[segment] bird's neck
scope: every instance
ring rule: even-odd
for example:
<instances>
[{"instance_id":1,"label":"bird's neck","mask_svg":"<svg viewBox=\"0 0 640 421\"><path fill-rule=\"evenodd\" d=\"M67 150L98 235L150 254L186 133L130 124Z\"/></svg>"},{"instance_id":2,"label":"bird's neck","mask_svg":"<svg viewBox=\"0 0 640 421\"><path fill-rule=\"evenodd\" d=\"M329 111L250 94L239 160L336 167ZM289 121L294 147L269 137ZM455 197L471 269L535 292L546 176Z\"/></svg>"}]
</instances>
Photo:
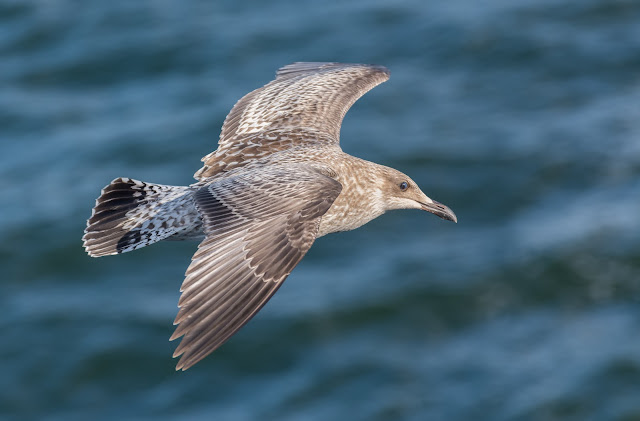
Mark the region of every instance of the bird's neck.
<instances>
[{"instance_id":1,"label":"bird's neck","mask_svg":"<svg viewBox=\"0 0 640 421\"><path fill-rule=\"evenodd\" d=\"M352 230L361 226L381 215L385 212L385 208L381 192L378 186L378 178L381 173L381 166L377 164L344 154L343 159L335 160L331 167L337 174L336 178L343 186L342 191L330 208L322 218L319 230L318 237L334 232Z\"/></svg>"}]
</instances>

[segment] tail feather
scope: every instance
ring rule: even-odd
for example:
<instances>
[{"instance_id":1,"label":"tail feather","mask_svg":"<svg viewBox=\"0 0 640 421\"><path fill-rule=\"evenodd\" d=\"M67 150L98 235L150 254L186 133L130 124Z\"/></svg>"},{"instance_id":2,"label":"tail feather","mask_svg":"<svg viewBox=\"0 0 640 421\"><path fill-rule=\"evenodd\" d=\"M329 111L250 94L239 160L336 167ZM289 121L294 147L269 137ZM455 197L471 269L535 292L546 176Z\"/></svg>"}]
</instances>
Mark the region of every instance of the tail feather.
<instances>
[{"instance_id":1,"label":"tail feather","mask_svg":"<svg viewBox=\"0 0 640 421\"><path fill-rule=\"evenodd\" d=\"M199 218L191 197L189 187L159 185L126 178L117 178L103 189L89 218L83 239L84 248L90 256L94 257L124 253L140 248L177 234L192 230L199 224Z\"/></svg>"}]
</instances>

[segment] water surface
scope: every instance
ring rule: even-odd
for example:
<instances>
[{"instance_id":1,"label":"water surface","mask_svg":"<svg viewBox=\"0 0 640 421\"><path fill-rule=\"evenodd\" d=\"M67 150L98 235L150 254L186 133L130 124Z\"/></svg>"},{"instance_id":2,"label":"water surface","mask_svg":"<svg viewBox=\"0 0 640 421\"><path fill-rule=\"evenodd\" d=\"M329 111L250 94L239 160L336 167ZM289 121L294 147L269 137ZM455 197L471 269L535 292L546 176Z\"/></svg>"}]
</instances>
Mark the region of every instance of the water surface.
<instances>
[{"instance_id":1,"label":"water surface","mask_svg":"<svg viewBox=\"0 0 640 421\"><path fill-rule=\"evenodd\" d=\"M290 1L21 1L0 3L0 185L4 202L0 208L1 332L0 418L8 420L258 420L640 420L640 3L632 1L546 1L426 2L415 0L334 2ZM428 195L450 206L460 218L457 226L418 211L392 212L358 230L321 238L262 312L218 351L185 373L175 373L170 337L183 275L196 243L165 243L113 258L90 259L82 250L80 237L99 189L118 175L165 184L189 184L202 156L214 149L225 114L243 94L271 80L277 67L302 60L376 63L390 68L392 79L363 97L345 118L341 138L345 152L400 169L413 177Z\"/></svg>"}]
</instances>

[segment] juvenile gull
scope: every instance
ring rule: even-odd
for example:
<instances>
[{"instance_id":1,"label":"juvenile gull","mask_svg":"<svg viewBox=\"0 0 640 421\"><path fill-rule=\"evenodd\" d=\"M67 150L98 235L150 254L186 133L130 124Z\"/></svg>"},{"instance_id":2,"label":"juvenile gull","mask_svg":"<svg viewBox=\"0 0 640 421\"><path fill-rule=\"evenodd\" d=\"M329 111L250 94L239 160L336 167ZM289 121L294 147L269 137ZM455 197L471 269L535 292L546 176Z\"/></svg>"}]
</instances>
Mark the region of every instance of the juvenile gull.
<instances>
[{"instance_id":1,"label":"juvenile gull","mask_svg":"<svg viewBox=\"0 0 640 421\"><path fill-rule=\"evenodd\" d=\"M128 252L162 240L202 239L182 283L175 331L170 340L183 337L173 356L181 356L176 369L186 370L220 346L255 315L276 291L318 237L334 232L352 230L393 209L423 209L447 220L457 222L455 214L447 207L426 196L412 179L397 170L344 154L339 145L339 133L343 117L354 102L368 91L389 78L389 71L381 66L332 63L294 63L278 70L275 80L245 96L236 103L223 124L218 149L203 158L204 166L193 176L199 181L189 186L170 186L147 183L127 178L117 178L101 191L82 239L87 253L94 257Z\"/></svg>"}]
</instances>

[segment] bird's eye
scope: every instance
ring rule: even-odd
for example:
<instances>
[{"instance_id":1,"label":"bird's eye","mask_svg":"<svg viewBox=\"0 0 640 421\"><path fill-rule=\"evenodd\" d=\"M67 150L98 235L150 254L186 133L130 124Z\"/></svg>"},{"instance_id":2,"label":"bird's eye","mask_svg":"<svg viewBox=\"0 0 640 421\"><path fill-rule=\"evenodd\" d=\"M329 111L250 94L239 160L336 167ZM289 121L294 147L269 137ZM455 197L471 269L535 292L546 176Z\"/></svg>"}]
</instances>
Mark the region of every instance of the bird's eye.
<instances>
[{"instance_id":1,"label":"bird's eye","mask_svg":"<svg viewBox=\"0 0 640 421\"><path fill-rule=\"evenodd\" d=\"M405 181L404 181L399 184L399 188L403 191L405 191L407 190L409 186L407 182Z\"/></svg>"}]
</instances>

